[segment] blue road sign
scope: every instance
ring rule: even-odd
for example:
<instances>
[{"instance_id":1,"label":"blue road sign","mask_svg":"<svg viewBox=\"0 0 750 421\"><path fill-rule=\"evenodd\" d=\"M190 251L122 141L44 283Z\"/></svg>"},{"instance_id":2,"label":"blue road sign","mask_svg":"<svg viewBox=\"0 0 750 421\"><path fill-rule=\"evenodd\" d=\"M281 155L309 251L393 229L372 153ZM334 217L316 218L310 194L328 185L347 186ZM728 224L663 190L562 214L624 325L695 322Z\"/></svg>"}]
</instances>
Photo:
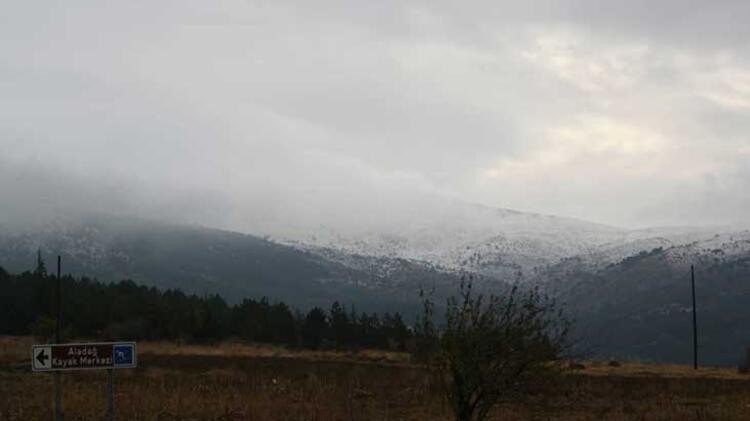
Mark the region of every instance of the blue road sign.
<instances>
[{"instance_id":1,"label":"blue road sign","mask_svg":"<svg viewBox=\"0 0 750 421\"><path fill-rule=\"evenodd\" d=\"M136 362L135 343L130 343L128 344L118 344L114 345L113 350L113 364L115 368L136 367Z\"/></svg>"}]
</instances>

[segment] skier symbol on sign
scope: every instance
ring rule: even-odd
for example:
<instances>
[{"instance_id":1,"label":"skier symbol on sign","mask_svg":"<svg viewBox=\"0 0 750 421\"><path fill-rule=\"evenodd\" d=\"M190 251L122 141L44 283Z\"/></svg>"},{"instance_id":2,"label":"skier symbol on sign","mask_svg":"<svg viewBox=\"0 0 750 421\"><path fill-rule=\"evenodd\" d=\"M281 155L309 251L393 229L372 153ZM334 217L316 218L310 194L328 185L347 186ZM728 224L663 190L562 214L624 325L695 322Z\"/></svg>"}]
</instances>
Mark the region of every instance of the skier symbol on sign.
<instances>
[{"instance_id":1,"label":"skier symbol on sign","mask_svg":"<svg viewBox=\"0 0 750 421\"><path fill-rule=\"evenodd\" d=\"M52 356L51 347L39 347L41 348L36 348L35 353L33 360L34 368L37 369L50 369L52 365Z\"/></svg>"}]
</instances>

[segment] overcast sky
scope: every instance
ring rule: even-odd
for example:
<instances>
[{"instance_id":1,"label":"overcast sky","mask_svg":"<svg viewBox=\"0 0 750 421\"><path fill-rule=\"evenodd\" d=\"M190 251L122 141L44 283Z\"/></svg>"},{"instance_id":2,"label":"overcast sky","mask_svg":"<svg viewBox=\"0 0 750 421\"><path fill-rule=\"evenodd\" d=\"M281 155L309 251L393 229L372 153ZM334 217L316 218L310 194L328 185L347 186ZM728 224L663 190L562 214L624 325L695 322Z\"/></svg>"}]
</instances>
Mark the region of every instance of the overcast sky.
<instances>
[{"instance_id":1,"label":"overcast sky","mask_svg":"<svg viewBox=\"0 0 750 421\"><path fill-rule=\"evenodd\" d=\"M0 9L0 200L20 214L31 207L55 210L75 206L158 217L248 231L263 231L265 225L291 220L330 224L367 209L382 209L436 196L519 210L575 217L620 226L749 223L750 211L750 1L606 1L596 0L524 2L370 1L50 1L5 0Z\"/></svg>"}]
</instances>

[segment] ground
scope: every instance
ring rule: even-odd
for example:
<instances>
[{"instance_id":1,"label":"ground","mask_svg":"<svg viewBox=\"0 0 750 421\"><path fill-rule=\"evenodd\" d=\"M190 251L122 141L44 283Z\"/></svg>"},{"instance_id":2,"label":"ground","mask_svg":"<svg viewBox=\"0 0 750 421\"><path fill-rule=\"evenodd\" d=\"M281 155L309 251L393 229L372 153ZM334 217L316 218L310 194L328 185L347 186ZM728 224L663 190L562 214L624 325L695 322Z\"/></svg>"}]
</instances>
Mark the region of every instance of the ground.
<instances>
[{"instance_id":1,"label":"ground","mask_svg":"<svg viewBox=\"0 0 750 421\"><path fill-rule=\"evenodd\" d=\"M410 362L408 355L376 351L348 352L291 351L276 347L232 344L212 346L187 346L168 343L139 343L139 368L115 372L115 410L119 420L265 420L326 421L451 420L449 410L424 368ZM587 362L584 369L572 370L525 402L500 405L490 418L495 420L750 420L750 378L730 369L706 368L695 371L688 367L627 363L615 368L606 363ZM52 419L52 376L48 373L28 373L32 338L0 337L0 420ZM106 371L68 372L63 375L64 392L63 397L66 420L102 420L106 405Z\"/></svg>"}]
</instances>

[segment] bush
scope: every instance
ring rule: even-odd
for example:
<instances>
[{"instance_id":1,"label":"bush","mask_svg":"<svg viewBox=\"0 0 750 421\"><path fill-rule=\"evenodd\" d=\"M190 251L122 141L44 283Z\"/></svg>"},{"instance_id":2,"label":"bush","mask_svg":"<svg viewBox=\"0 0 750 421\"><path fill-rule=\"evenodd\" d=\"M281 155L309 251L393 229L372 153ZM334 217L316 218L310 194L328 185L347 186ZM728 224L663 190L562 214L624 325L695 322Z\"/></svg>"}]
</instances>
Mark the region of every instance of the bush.
<instances>
[{"instance_id":1,"label":"bush","mask_svg":"<svg viewBox=\"0 0 750 421\"><path fill-rule=\"evenodd\" d=\"M489 412L499 401L519 398L528 393L533 385L557 372L557 365L551 362L560 359L567 347L570 324L556 307L555 303L544 296L536 289L523 292L517 287L513 287L504 296L473 294L471 282L462 281L458 297L448 298L444 323L439 329L425 330L420 333L427 338L432 337L436 345L436 351L428 362L441 385L458 421L480 421L486 418ZM425 309L432 309L431 304L426 301ZM426 312L425 321L432 316ZM433 326L424 321L425 326Z\"/></svg>"}]
</instances>

